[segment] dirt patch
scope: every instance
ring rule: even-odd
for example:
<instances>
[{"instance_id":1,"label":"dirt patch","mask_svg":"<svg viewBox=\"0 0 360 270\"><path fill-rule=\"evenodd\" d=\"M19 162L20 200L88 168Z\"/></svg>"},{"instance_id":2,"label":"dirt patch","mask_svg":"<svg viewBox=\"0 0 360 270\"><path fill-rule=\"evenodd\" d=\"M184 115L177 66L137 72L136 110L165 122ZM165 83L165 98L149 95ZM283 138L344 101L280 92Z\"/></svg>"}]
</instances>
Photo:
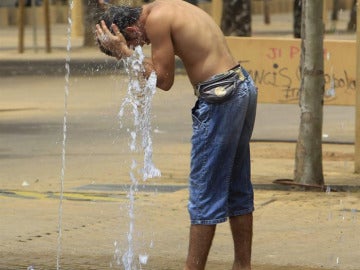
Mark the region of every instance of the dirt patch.
<instances>
[{"instance_id":1,"label":"dirt patch","mask_svg":"<svg viewBox=\"0 0 360 270\"><path fill-rule=\"evenodd\" d=\"M289 143L257 142L253 142L251 145L252 155L258 158L262 158L271 159L275 158L280 159L295 159L296 143ZM354 161L354 145L343 145L327 144L323 144L323 161Z\"/></svg>"}]
</instances>

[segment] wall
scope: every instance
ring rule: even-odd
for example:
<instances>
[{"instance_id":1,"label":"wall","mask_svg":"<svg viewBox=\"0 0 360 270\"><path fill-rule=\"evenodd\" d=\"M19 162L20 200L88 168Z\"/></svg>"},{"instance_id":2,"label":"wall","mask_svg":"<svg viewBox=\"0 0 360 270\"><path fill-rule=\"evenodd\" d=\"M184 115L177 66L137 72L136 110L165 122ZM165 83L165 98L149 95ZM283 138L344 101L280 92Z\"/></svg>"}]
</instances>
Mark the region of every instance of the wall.
<instances>
[{"instance_id":1,"label":"wall","mask_svg":"<svg viewBox=\"0 0 360 270\"><path fill-rule=\"evenodd\" d=\"M294 103L298 103L298 99L300 83L300 78L299 67L301 50L300 48L301 40L295 39L258 38L232 37L227 37L227 41L232 52L239 62L249 71L259 88L259 102L266 103L282 103L287 104ZM325 86L325 104L338 105L355 105L356 65L356 41L336 41L324 40L324 68L326 85Z\"/></svg>"},{"instance_id":2,"label":"wall","mask_svg":"<svg viewBox=\"0 0 360 270\"><path fill-rule=\"evenodd\" d=\"M293 11L294 0L266 0L269 2L270 10L271 13L288 13ZM262 14L264 9L264 0L252 0L252 10L253 14ZM340 4L341 8L346 9L350 9L352 5L353 0L340 0ZM333 0L323 0L326 4L328 9L331 10L333 6Z\"/></svg>"}]
</instances>

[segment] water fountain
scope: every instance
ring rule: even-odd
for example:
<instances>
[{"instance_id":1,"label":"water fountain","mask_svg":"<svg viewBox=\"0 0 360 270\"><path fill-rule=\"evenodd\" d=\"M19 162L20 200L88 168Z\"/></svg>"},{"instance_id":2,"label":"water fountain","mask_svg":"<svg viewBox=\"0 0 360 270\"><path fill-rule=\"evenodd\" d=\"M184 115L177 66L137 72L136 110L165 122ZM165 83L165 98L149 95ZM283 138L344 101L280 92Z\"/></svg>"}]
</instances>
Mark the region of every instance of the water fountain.
<instances>
[{"instance_id":1,"label":"water fountain","mask_svg":"<svg viewBox=\"0 0 360 270\"><path fill-rule=\"evenodd\" d=\"M128 246L127 251L121 254L117 241L115 243L115 251L114 255L116 263L119 265L122 263L126 270L136 270L138 264L146 264L148 257L146 254L138 254L138 263L135 260L133 237L134 231L134 219L135 195L137 191L138 179L140 176L144 181L149 178L158 177L161 175L160 171L155 167L152 161L151 117L151 102L156 90L156 74L153 72L147 80L143 76L144 68L142 64L144 57L141 47L139 46L134 49L134 54L130 57L123 60L124 66L129 78L127 94L121 106L119 113L119 124L122 129L122 120L126 107L130 106L133 117L133 130L128 129L131 139L129 146L131 152L138 153L143 151L144 159L140 162L133 157L130 170L130 178L131 184L128 193L129 202L128 206L129 226L127 236L127 242ZM67 55L65 63L65 80L64 103L63 131L62 152L62 164L60 180L60 187L58 233L58 242L56 266L58 270L60 269L60 264L62 244L62 223L64 180L65 176L67 127L68 107L68 100L70 84L69 80L70 75L71 30L72 26L71 13L73 5L73 1L69 1L68 25L67 40ZM138 168L141 162L143 168Z\"/></svg>"},{"instance_id":2,"label":"water fountain","mask_svg":"<svg viewBox=\"0 0 360 270\"><path fill-rule=\"evenodd\" d=\"M71 56L70 58L71 48L71 40L72 18L72 14L73 0L69 1L68 18L67 41L67 56L65 60L65 75L64 98L64 105L63 128L62 153L61 158L62 156L62 165L60 179L60 187L59 208L58 231L57 246L56 269L59 270L60 268L60 263L62 248L62 224L63 202L64 185L66 162L66 152L67 130L68 106L68 99L70 87L70 64Z\"/></svg>"},{"instance_id":3,"label":"water fountain","mask_svg":"<svg viewBox=\"0 0 360 270\"><path fill-rule=\"evenodd\" d=\"M151 117L151 102L156 90L156 74L153 72L147 80L143 76L144 68L142 64L144 57L141 47L136 47L132 56L123 60L125 68L129 78L127 95L121 106L119 113L120 127L123 127L121 120L124 116L124 111L129 104L133 117L133 130L126 130L129 132L131 139L129 146L131 151L135 153L141 151L144 153L143 166L139 169L139 162L133 157L130 170L130 176L131 184L128 193L129 203L128 207L129 223L129 227L127 235L128 247L127 251L122 256L122 263L126 270L130 270L137 269L136 264L133 244L134 224L134 218L135 196L137 190L138 178L141 177L144 181L150 178L162 176L160 172L154 165L152 161ZM147 255L139 255L139 264L146 264L147 260ZM119 249L116 244L116 249L115 251L116 261L119 265Z\"/></svg>"}]
</instances>

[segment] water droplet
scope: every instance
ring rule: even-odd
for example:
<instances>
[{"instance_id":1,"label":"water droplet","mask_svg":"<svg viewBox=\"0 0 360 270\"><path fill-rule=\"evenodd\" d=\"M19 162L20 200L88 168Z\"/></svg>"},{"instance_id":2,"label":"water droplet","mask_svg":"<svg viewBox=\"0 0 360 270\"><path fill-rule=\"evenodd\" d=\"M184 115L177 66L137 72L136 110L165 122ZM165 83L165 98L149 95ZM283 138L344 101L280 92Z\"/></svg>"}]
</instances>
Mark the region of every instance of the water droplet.
<instances>
[{"instance_id":1,"label":"water droplet","mask_svg":"<svg viewBox=\"0 0 360 270\"><path fill-rule=\"evenodd\" d=\"M23 181L22 184L23 188L24 187L30 186L30 185L27 181Z\"/></svg>"},{"instance_id":2,"label":"water droplet","mask_svg":"<svg viewBox=\"0 0 360 270\"><path fill-rule=\"evenodd\" d=\"M148 258L149 256L146 254L139 254L139 262L142 264L147 264Z\"/></svg>"}]
</instances>

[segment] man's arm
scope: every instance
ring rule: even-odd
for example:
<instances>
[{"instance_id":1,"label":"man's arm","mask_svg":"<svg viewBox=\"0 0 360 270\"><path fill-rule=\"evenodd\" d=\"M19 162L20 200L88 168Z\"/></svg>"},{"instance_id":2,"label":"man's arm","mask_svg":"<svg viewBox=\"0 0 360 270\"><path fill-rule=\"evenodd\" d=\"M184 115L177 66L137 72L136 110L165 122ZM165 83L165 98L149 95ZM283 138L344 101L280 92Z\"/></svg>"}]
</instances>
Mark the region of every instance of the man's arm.
<instances>
[{"instance_id":1,"label":"man's arm","mask_svg":"<svg viewBox=\"0 0 360 270\"><path fill-rule=\"evenodd\" d=\"M161 89L166 91L170 89L173 84L174 80L175 66L175 59L174 48L171 37L171 13L170 15L162 10L153 10L148 17L146 23L145 27L147 36L151 42L151 64L152 64L157 76L157 86Z\"/></svg>"}]
</instances>

